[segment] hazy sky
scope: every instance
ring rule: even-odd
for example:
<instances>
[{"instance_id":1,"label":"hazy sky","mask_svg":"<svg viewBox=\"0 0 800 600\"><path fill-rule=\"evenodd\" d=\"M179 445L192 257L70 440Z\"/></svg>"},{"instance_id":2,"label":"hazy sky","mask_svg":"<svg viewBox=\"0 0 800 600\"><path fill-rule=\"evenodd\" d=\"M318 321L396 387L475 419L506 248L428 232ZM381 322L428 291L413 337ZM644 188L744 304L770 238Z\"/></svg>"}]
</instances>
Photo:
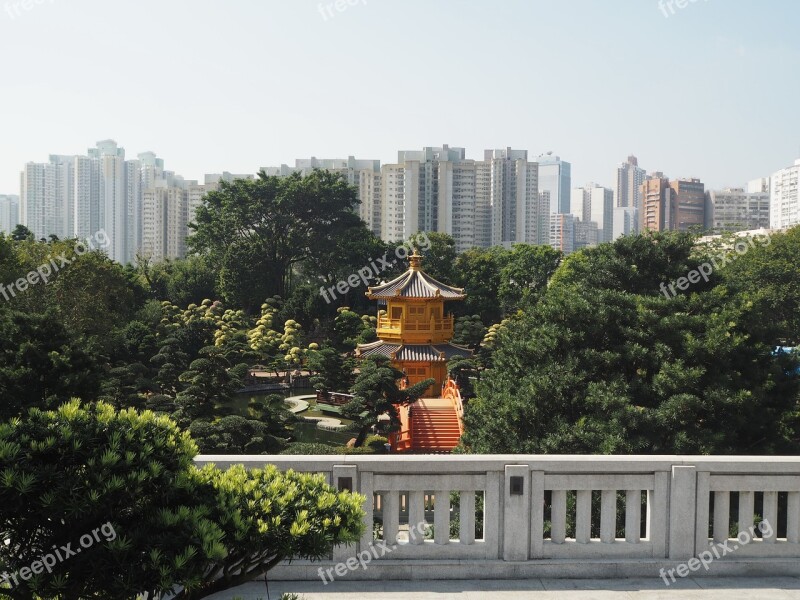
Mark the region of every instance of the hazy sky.
<instances>
[{"instance_id":1,"label":"hazy sky","mask_svg":"<svg viewBox=\"0 0 800 600\"><path fill-rule=\"evenodd\" d=\"M218 171L250 172L309 156L375 158L394 163L397 150L447 144L466 147L468 158L482 158L484 148L518 147L535 156L550 150L573 163L573 185L594 181L611 187L615 166L633 152L647 171L660 170L673 177L697 176L713 187L738 185L791 164L800 154L800 3L796 0L695 0L665 17L656 0L353 0L338 12L331 0L32 0L26 10L18 0L0 0L0 43L4 56L0 93L0 193L19 193L19 172L27 161L46 161L48 154L80 154L100 139L113 138L133 157L144 150L156 151L169 168L191 180ZM333 14L322 16L329 1Z\"/></svg>"}]
</instances>

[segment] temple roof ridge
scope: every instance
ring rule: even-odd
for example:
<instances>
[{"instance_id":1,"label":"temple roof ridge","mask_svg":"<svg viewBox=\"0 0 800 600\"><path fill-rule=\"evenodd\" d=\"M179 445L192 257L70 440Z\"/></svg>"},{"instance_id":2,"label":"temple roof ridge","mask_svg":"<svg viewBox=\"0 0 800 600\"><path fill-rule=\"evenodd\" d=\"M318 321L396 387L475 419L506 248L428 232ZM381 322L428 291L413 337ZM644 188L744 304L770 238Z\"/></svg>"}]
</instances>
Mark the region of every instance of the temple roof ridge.
<instances>
[{"instance_id":1,"label":"temple roof ridge","mask_svg":"<svg viewBox=\"0 0 800 600\"><path fill-rule=\"evenodd\" d=\"M421 269L421 262L422 258L416 251L409 257L410 267L406 272L391 281L367 288L366 296L371 299L387 299L399 297L414 298L440 298L444 300L461 300L467 297L463 288L457 288L440 282Z\"/></svg>"}]
</instances>

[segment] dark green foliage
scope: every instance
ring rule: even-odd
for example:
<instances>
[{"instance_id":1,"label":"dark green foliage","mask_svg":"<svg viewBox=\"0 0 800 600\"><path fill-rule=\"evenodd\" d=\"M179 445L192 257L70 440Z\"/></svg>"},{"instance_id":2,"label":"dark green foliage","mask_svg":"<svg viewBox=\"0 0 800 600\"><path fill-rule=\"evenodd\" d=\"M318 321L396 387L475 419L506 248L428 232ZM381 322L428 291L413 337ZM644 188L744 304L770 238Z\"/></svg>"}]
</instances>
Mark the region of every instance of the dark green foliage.
<instances>
[{"instance_id":1,"label":"dark green foliage","mask_svg":"<svg viewBox=\"0 0 800 600\"><path fill-rule=\"evenodd\" d=\"M127 598L140 591L169 589L172 584L202 577L204 565L213 557L223 558L222 531L206 518L207 511L192 503L190 483L184 479L196 450L187 433L182 433L167 418L127 410L118 412L103 403L84 408L74 401L53 412L32 411L27 418L0 426L0 506L0 528L12 543L0 545L0 565L3 572L17 572L52 551L52 545L79 548L80 537L108 524L102 536L89 547L53 567L52 574L46 573L10 592L12 598L29 598L32 591L43 598Z\"/></svg>"},{"instance_id":2,"label":"dark green foliage","mask_svg":"<svg viewBox=\"0 0 800 600\"><path fill-rule=\"evenodd\" d=\"M54 313L34 314L6 310L0 312L0 399L0 416L3 420L23 414L29 408L53 408L73 397L79 397L91 400L98 398L100 370L94 358L85 352L80 342L71 336Z\"/></svg>"},{"instance_id":3,"label":"dark green foliage","mask_svg":"<svg viewBox=\"0 0 800 600\"><path fill-rule=\"evenodd\" d=\"M776 233L765 239L763 235L755 238L753 245L748 244L749 250L721 270L721 275L731 290L741 295L743 299L754 304L760 313L770 316L759 324L763 329L762 335L780 345L795 346L800 345L800 225L784 233Z\"/></svg>"},{"instance_id":4,"label":"dark green foliage","mask_svg":"<svg viewBox=\"0 0 800 600\"><path fill-rule=\"evenodd\" d=\"M458 317L455 322L454 329L454 336L452 340L454 344L468 347L474 349L479 345L487 333L487 329L483 324L479 315Z\"/></svg>"},{"instance_id":5,"label":"dark green foliage","mask_svg":"<svg viewBox=\"0 0 800 600\"><path fill-rule=\"evenodd\" d=\"M464 314L478 314L485 325L499 321L502 315L502 308L499 302L499 290L502 282L500 274L508 252L499 246L488 249L481 249L475 248L467 251L458 256L455 270L458 287L465 288L468 296L465 302L458 309Z\"/></svg>"},{"instance_id":6,"label":"dark green foliage","mask_svg":"<svg viewBox=\"0 0 800 600\"><path fill-rule=\"evenodd\" d=\"M243 385L243 380L248 368L244 363L233 365L224 357L221 350L215 347L207 347L200 351L200 357L191 363L188 369L180 375L179 381L186 386L175 396L179 410L174 416L178 422L184 426L196 419L211 419L217 406L227 404Z\"/></svg>"},{"instance_id":7,"label":"dark green foliage","mask_svg":"<svg viewBox=\"0 0 800 600\"><path fill-rule=\"evenodd\" d=\"M346 393L352 385L355 377L353 373L355 365L354 359L345 356L333 348L324 348L310 352L308 367L314 373L311 377L311 384L317 390L325 393L330 392L339 392Z\"/></svg>"},{"instance_id":8,"label":"dark green foliage","mask_svg":"<svg viewBox=\"0 0 800 600\"><path fill-rule=\"evenodd\" d=\"M273 419L269 423L234 415L230 415L213 422L198 420L191 423L189 431L197 443L201 454L231 454L235 455L276 454L281 452L285 445L285 440L272 435L277 423ZM284 432L288 435L289 431L284 428Z\"/></svg>"},{"instance_id":9,"label":"dark green foliage","mask_svg":"<svg viewBox=\"0 0 800 600\"><path fill-rule=\"evenodd\" d=\"M693 239L682 235L648 235L609 244L571 256L556 274L543 300L509 327L499 329L492 369L483 376L477 397L467 406L465 446L475 452L575 453L754 454L798 452L798 433L795 410L798 388L791 357L774 357L772 345L752 336L753 325L764 317L720 286L712 289L699 285L697 292L668 299L658 290L661 280L680 277L697 262L691 256Z\"/></svg>"},{"instance_id":10,"label":"dark green foliage","mask_svg":"<svg viewBox=\"0 0 800 600\"><path fill-rule=\"evenodd\" d=\"M428 248L416 248L424 257L422 264L423 269L434 278L448 285L455 285L458 278L456 271L456 265L457 257L455 240L450 235L436 232L429 232L424 235L430 243ZM414 239L419 239L424 234L420 233Z\"/></svg>"},{"instance_id":11,"label":"dark green foliage","mask_svg":"<svg viewBox=\"0 0 800 600\"><path fill-rule=\"evenodd\" d=\"M350 230L356 231L365 226L352 210L358 203L355 191L340 177L325 171L316 171L307 177L296 175L284 178L266 176L262 171L256 180L237 180L232 183L222 182L219 190L206 195L202 206L198 208L193 226L195 234L188 240L194 251L204 256L219 273L218 286L226 301L248 311L261 305L264 298L278 295L287 298L294 266L308 260L318 261L335 249L339 240L347 237Z\"/></svg>"},{"instance_id":12,"label":"dark green foliage","mask_svg":"<svg viewBox=\"0 0 800 600\"><path fill-rule=\"evenodd\" d=\"M416 400L434 383L434 379L428 379L403 390L398 389L397 382L404 375L392 366L388 358L379 356L365 359L359 363L360 372L351 390L355 398L342 408L342 415L358 423L359 431L355 444L356 448L362 446L370 429L378 430L382 434L387 434L398 430L400 425L398 407L407 405ZM385 414L389 415L389 421L379 421L379 417Z\"/></svg>"},{"instance_id":13,"label":"dark green foliage","mask_svg":"<svg viewBox=\"0 0 800 600\"><path fill-rule=\"evenodd\" d=\"M286 455L333 455L342 454L343 452L341 448L320 443L295 442L290 444L279 454Z\"/></svg>"},{"instance_id":14,"label":"dark green foliage","mask_svg":"<svg viewBox=\"0 0 800 600\"><path fill-rule=\"evenodd\" d=\"M504 314L514 314L517 310L530 306L535 303L544 291L550 278L559 265L562 259L562 253L548 246L536 246L525 244L515 244L512 250L505 258L504 265L500 271L500 278L501 282L498 291L498 295Z\"/></svg>"},{"instance_id":15,"label":"dark green foliage","mask_svg":"<svg viewBox=\"0 0 800 600\"><path fill-rule=\"evenodd\" d=\"M21 224L17 224L10 237L15 241L33 240L34 236L33 233L28 228Z\"/></svg>"}]
</instances>

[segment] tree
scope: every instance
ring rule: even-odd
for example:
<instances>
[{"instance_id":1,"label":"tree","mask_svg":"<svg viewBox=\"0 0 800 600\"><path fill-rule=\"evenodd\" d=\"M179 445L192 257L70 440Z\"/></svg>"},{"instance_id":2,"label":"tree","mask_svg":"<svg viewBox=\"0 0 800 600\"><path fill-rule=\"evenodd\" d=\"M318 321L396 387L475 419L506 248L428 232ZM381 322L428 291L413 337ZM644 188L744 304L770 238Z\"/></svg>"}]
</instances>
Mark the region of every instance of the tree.
<instances>
[{"instance_id":1,"label":"tree","mask_svg":"<svg viewBox=\"0 0 800 600\"><path fill-rule=\"evenodd\" d=\"M52 408L74 396L93 401L98 397L100 370L94 358L83 349L83 345L68 333L58 317L52 311L41 314L31 314L9 310L0 312L0 397L4 400L0 405L0 419L4 420L21 415L29 408Z\"/></svg>"},{"instance_id":2,"label":"tree","mask_svg":"<svg viewBox=\"0 0 800 600\"><path fill-rule=\"evenodd\" d=\"M550 285L555 286L572 284L607 290L624 290L631 294L654 295L662 294L661 285L675 281L697 267L703 262L694 251L696 236L688 233L666 232L648 232L640 235L623 236L613 243L607 243L575 253L566 258L551 278ZM698 292L710 289L720 279L713 273L709 282L694 284L690 291Z\"/></svg>"},{"instance_id":3,"label":"tree","mask_svg":"<svg viewBox=\"0 0 800 600\"><path fill-rule=\"evenodd\" d=\"M0 596L17 599L73 599L94 597L129 598L142 591L168 591L174 583L201 580L204 567L211 559L224 559L223 531L206 517L207 509L192 500L193 485L187 478L196 450L187 433L182 433L166 418L127 409L119 412L104 403L83 407L76 400L48 413L34 409L24 418L0 425L0 497L0 527L9 543L0 545L0 564L5 572L15 574L48 556L49 570L0 592ZM69 545L79 551L64 560L55 560L52 549ZM86 546L82 541L87 534L90 541Z\"/></svg>"},{"instance_id":4,"label":"tree","mask_svg":"<svg viewBox=\"0 0 800 600\"><path fill-rule=\"evenodd\" d=\"M233 397L243 386L243 381L248 369L245 363L233 365L224 357L221 350L215 347L206 347L200 353L200 357L191 363L188 370L180 375L179 381L185 384L185 388L178 393L176 399L179 409L175 417L184 426L197 419L209 420L213 417L216 407L230 403Z\"/></svg>"},{"instance_id":5,"label":"tree","mask_svg":"<svg viewBox=\"0 0 800 600\"><path fill-rule=\"evenodd\" d=\"M8 589L0 589L0 597L24 600L76 600L80 598L131 598L145 592L152 595L171 593L178 600L196 600L260 577L276 564L290 558L318 559L328 554L336 544L356 542L363 530L362 496L332 489L321 475L281 473L273 466L250 472L240 465L222 471L210 465L198 470L192 463L197 450L188 433L179 431L170 419L132 410L117 411L103 403L84 407L75 401L49 412L33 410L23 419L0 424L0 527L7 542L0 545L0 567L14 575L43 559L51 568ZM56 561L53 551L68 545L80 551Z\"/></svg>"},{"instance_id":6,"label":"tree","mask_svg":"<svg viewBox=\"0 0 800 600\"><path fill-rule=\"evenodd\" d=\"M200 256L190 256L184 259L179 259L152 264L147 257L140 257L136 267L140 275L146 282L152 296L162 300L167 300L179 306L187 306L192 303L198 304L205 299L215 299L219 297L216 290L217 274L205 258Z\"/></svg>"},{"instance_id":7,"label":"tree","mask_svg":"<svg viewBox=\"0 0 800 600\"><path fill-rule=\"evenodd\" d=\"M284 449L291 432L287 425L292 415L286 410L280 412L272 410L258 420L246 418L238 415L229 415L212 422L197 420L191 423L189 430L201 453L212 455L232 455L277 454Z\"/></svg>"},{"instance_id":8,"label":"tree","mask_svg":"<svg viewBox=\"0 0 800 600\"><path fill-rule=\"evenodd\" d=\"M50 301L67 327L74 335L90 337L97 341L104 350L109 350L107 342L111 337L111 331L121 323L126 323L131 319L136 308L134 294L129 281L122 267L98 251L76 257L68 267L61 270L47 291L52 297Z\"/></svg>"},{"instance_id":9,"label":"tree","mask_svg":"<svg viewBox=\"0 0 800 600\"><path fill-rule=\"evenodd\" d=\"M363 496L346 492L338 492L326 483L324 475L292 472L281 473L274 465L248 471L241 465L235 465L224 471L208 465L196 474L201 490L198 500L211 508L209 518L223 530L226 555L209 563L203 582L177 594L174 600L196 600L241 585L264 575L273 567L290 558L318 560L329 555L335 545L353 543L359 540L363 530Z\"/></svg>"},{"instance_id":10,"label":"tree","mask_svg":"<svg viewBox=\"0 0 800 600\"><path fill-rule=\"evenodd\" d=\"M764 330L761 334L777 345L800 346L800 276L798 276L798 258L800 254L800 225L784 233L775 233L766 239L757 235L752 245L739 239L749 250L742 255L732 252L737 258L721 269L721 275L730 288L758 306L760 311L771 316L761 323Z\"/></svg>"},{"instance_id":11,"label":"tree","mask_svg":"<svg viewBox=\"0 0 800 600\"><path fill-rule=\"evenodd\" d=\"M457 260L456 243L452 236L444 233L432 232L425 234L421 232L416 236L417 240L424 235L429 241L428 248L417 248L424 257L423 268L431 276L445 284L453 285L457 278L455 265Z\"/></svg>"},{"instance_id":12,"label":"tree","mask_svg":"<svg viewBox=\"0 0 800 600\"><path fill-rule=\"evenodd\" d=\"M317 390L323 393L334 392L344 392L350 389L354 381L354 360L329 347L310 351L308 365L309 369L314 373L310 379L312 386Z\"/></svg>"},{"instance_id":13,"label":"tree","mask_svg":"<svg viewBox=\"0 0 800 600\"><path fill-rule=\"evenodd\" d=\"M692 263L692 239L685 236L645 236L635 240L623 240L586 251L564 262L541 301L508 327L498 329L492 368L483 375L476 398L466 407L464 444L475 452L569 453L742 454L797 453L798 443L796 359L789 355L774 355L772 346L752 336L753 324L767 318L720 286L707 285L668 300L659 290L659 280L681 276ZM652 258L652 265L626 258L631 248L649 244L657 247L641 253Z\"/></svg>"},{"instance_id":14,"label":"tree","mask_svg":"<svg viewBox=\"0 0 800 600\"><path fill-rule=\"evenodd\" d=\"M518 310L536 301L545 289L550 278L556 270L562 259L562 253L549 246L537 246L526 244L515 244L506 258L505 263L500 272L500 284L498 290L498 295L504 314L512 314Z\"/></svg>"},{"instance_id":15,"label":"tree","mask_svg":"<svg viewBox=\"0 0 800 600\"><path fill-rule=\"evenodd\" d=\"M404 376L400 371L393 367L389 359L384 356L365 358L360 364L360 372L351 390L354 397L342 410L343 416L352 419L358 423L359 431L355 444L356 448L362 446L370 429L376 428L382 436L398 430L400 426L398 408L409 404L420 398L430 386L434 384L436 380L428 379L403 390L398 388L397 381ZM378 418L386 414L389 418L388 423Z\"/></svg>"},{"instance_id":16,"label":"tree","mask_svg":"<svg viewBox=\"0 0 800 600\"><path fill-rule=\"evenodd\" d=\"M11 236L13 240L19 242L19 241L32 240L34 239L34 235L32 231L22 224L18 224L12 232Z\"/></svg>"},{"instance_id":17,"label":"tree","mask_svg":"<svg viewBox=\"0 0 800 600\"><path fill-rule=\"evenodd\" d=\"M458 256L455 269L458 286L466 289L467 297L462 307L456 307L463 314L478 314L484 323L491 323L499 321L502 316L502 311L499 300L499 290L501 282L500 273L509 252L501 247L494 247L489 249L474 248L467 251Z\"/></svg>"},{"instance_id":18,"label":"tree","mask_svg":"<svg viewBox=\"0 0 800 600\"><path fill-rule=\"evenodd\" d=\"M255 180L236 180L232 183L222 182L219 190L206 194L191 226L195 232L188 240L193 251L204 256L219 273L220 290L228 302L239 305L246 310L259 306L264 298L276 295L287 297L294 267L304 261L317 259L331 252L339 238L352 230L362 228L363 224L353 210L358 202L355 191L340 176L318 170L305 178L297 174L284 178L268 176L262 171Z\"/></svg>"},{"instance_id":19,"label":"tree","mask_svg":"<svg viewBox=\"0 0 800 600\"><path fill-rule=\"evenodd\" d=\"M483 324L479 315L458 317L455 322L454 329L454 336L452 340L454 344L465 346L475 349L480 343L487 333L487 329Z\"/></svg>"}]
</instances>

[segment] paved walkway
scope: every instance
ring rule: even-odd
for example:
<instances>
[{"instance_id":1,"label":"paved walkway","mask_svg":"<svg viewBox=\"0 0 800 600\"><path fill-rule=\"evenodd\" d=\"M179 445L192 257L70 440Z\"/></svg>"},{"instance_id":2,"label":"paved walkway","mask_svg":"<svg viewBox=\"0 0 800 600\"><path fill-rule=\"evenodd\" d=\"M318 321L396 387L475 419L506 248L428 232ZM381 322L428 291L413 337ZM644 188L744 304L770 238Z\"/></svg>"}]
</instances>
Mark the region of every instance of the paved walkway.
<instances>
[{"instance_id":1,"label":"paved walkway","mask_svg":"<svg viewBox=\"0 0 800 600\"><path fill-rule=\"evenodd\" d=\"M545 579L498 581L423 581L333 582L326 586L319 582L270 582L269 587L269 600L277 600L283 592L299 593L304 600L560 600L595 600L618 599L645 600L767 600L800 599L800 578L709 578L688 578L666 587L661 580L646 579L593 580ZM267 592L264 581L251 583L222 594L211 596L212 600L267 600Z\"/></svg>"}]
</instances>

